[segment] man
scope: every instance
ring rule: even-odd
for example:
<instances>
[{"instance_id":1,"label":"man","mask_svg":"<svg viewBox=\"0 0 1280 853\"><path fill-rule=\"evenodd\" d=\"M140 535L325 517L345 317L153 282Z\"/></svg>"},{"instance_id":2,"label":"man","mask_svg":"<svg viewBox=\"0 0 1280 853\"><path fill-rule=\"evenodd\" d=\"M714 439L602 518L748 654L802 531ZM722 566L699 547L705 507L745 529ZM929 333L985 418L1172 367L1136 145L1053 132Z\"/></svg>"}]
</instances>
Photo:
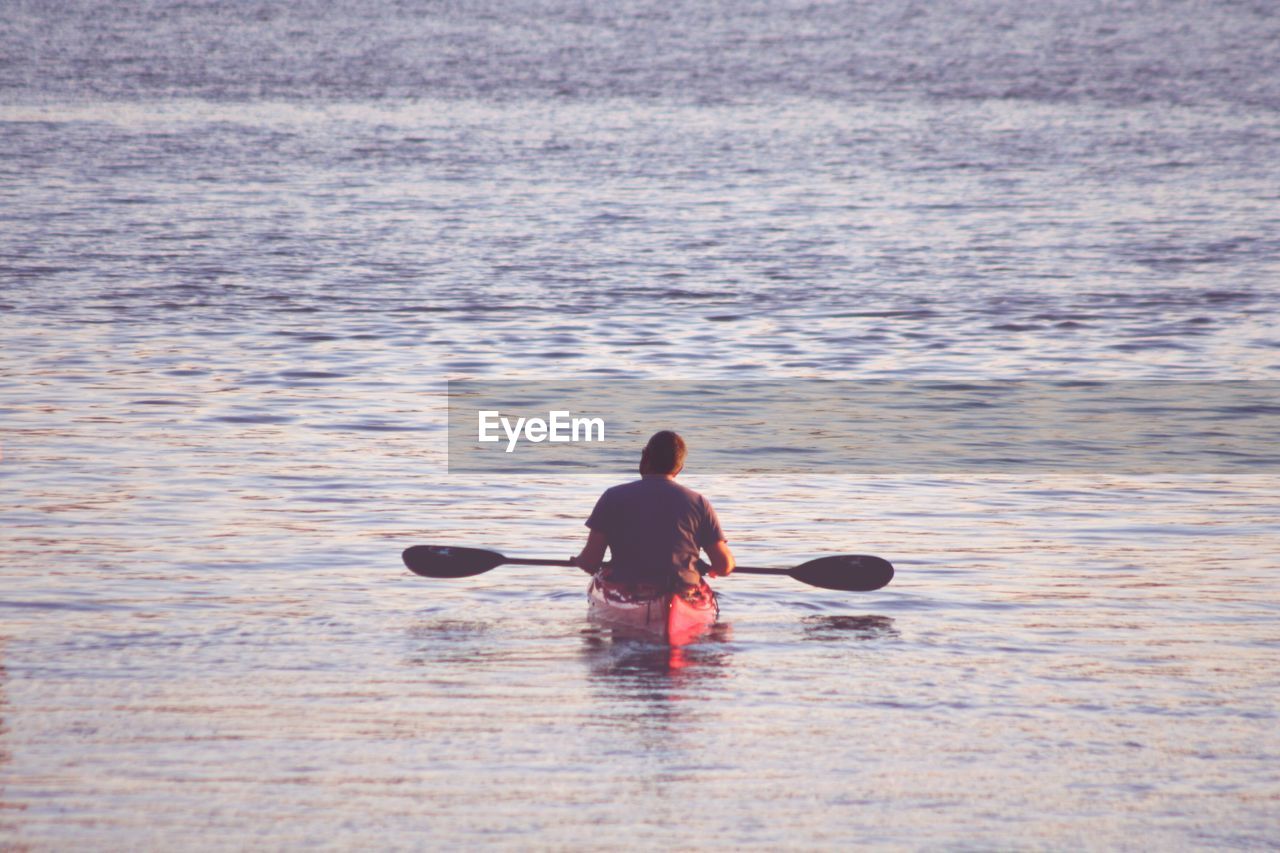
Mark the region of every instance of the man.
<instances>
[{"instance_id":1,"label":"man","mask_svg":"<svg viewBox=\"0 0 1280 853\"><path fill-rule=\"evenodd\" d=\"M690 594L702 585L697 566L700 548L708 554L712 577L728 576L736 566L714 510L705 497L673 481L682 469L687 445L676 432L662 431L652 435L642 453L639 467L641 479L605 490L585 524L591 529L586 544L573 563L591 574L600 568L607 547L613 556L605 578L612 583L628 587Z\"/></svg>"}]
</instances>

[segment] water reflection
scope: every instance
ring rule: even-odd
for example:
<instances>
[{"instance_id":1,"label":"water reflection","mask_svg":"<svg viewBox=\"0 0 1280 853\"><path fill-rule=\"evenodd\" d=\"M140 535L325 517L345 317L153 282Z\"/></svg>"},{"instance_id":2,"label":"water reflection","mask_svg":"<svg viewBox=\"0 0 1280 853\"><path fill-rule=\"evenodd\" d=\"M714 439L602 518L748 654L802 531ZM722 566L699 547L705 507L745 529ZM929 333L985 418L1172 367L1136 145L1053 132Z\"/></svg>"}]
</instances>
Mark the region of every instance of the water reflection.
<instances>
[{"instance_id":1,"label":"water reflection","mask_svg":"<svg viewBox=\"0 0 1280 853\"><path fill-rule=\"evenodd\" d=\"M608 678L638 680L651 679L655 686L684 686L705 678L722 677L731 657L728 644L732 639L732 624L716 623L695 643L683 646L670 646L627 633L624 627L595 625L583 631L583 655L589 666L593 678Z\"/></svg>"},{"instance_id":2,"label":"water reflection","mask_svg":"<svg viewBox=\"0 0 1280 853\"><path fill-rule=\"evenodd\" d=\"M851 640L871 640L900 637L899 631L894 627L894 620L890 617L879 615L827 615L806 617L800 621L807 641L832 642Z\"/></svg>"},{"instance_id":3,"label":"water reflection","mask_svg":"<svg viewBox=\"0 0 1280 853\"><path fill-rule=\"evenodd\" d=\"M597 625L582 631L581 656L587 667L587 684L594 697L595 715L609 720L619 737L615 745L621 754L644 755L654 762L655 775L650 781L657 791L665 787L671 763L687 760L689 753L697 751L708 699L727 675L731 659L731 626L717 623L700 641L680 648L624 635L614 628Z\"/></svg>"},{"instance_id":4,"label":"water reflection","mask_svg":"<svg viewBox=\"0 0 1280 853\"><path fill-rule=\"evenodd\" d=\"M414 644L407 660L410 665L421 666L455 665L459 667L475 667L500 657L505 653L503 647L492 634L490 623L477 619L439 618L412 625L407 634Z\"/></svg>"},{"instance_id":5,"label":"water reflection","mask_svg":"<svg viewBox=\"0 0 1280 853\"><path fill-rule=\"evenodd\" d=\"M6 778L8 765L12 762L12 755L7 746L7 736L10 730L7 721L9 710L9 704L7 696L7 685L8 675L4 664L3 653L6 647L6 638L0 636L0 778ZM0 833L11 838L17 829L16 825L5 817L22 808L5 800L5 786L0 783Z\"/></svg>"}]
</instances>

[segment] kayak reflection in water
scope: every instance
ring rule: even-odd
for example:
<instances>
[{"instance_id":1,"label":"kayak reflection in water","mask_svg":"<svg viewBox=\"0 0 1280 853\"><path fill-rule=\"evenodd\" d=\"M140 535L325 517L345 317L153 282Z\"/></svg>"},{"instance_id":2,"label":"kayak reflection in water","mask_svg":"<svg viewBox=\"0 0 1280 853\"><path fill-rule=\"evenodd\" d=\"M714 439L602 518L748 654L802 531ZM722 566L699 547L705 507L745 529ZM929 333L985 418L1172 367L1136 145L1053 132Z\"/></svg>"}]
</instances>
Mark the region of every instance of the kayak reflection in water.
<instances>
[{"instance_id":1,"label":"kayak reflection in water","mask_svg":"<svg viewBox=\"0 0 1280 853\"><path fill-rule=\"evenodd\" d=\"M690 599L710 594L698 571L699 552L704 549L710 561L710 577L726 577L736 566L715 511L705 496L674 482L683 467L686 451L685 441L674 431L659 431L650 438L641 455L639 467L641 479L607 489L598 500L586 524L590 531L585 547L572 561L590 575L601 571L600 579L626 594L637 596L671 594ZM601 570L606 548L611 552L611 562Z\"/></svg>"}]
</instances>

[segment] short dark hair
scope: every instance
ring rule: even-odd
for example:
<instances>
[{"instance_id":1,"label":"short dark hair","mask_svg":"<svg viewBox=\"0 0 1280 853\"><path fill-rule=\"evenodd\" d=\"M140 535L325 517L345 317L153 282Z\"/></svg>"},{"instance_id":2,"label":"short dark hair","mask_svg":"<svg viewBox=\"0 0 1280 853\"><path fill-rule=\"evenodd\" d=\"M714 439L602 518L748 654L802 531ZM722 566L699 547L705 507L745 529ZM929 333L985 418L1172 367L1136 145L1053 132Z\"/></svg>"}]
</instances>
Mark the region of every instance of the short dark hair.
<instances>
[{"instance_id":1,"label":"short dark hair","mask_svg":"<svg viewBox=\"0 0 1280 853\"><path fill-rule=\"evenodd\" d=\"M655 433L649 440L642 453L641 468L643 474L647 466L648 473L661 474L673 474L682 468L687 451L686 444L680 435L672 431L666 430Z\"/></svg>"}]
</instances>

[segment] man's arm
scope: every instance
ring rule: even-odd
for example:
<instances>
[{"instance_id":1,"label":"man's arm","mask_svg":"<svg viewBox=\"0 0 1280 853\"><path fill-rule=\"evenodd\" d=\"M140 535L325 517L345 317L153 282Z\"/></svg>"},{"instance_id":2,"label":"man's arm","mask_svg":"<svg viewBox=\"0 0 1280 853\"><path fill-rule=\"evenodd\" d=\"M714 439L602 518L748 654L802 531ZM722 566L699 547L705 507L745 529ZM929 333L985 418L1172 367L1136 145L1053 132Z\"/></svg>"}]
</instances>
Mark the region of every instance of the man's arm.
<instances>
[{"instance_id":1,"label":"man's arm","mask_svg":"<svg viewBox=\"0 0 1280 853\"><path fill-rule=\"evenodd\" d=\"M705 549L710 559L711 569L709 573L712 577L722 577L731 574L736 565L736 561L725 540L721 539L711 546Z\"/></svg>"},{"instance_id":2,"label":"man's arm","mask_svg":"<svg viewBox=\"0 0 1280 853\"><path fill-rule=\"evenodd\" d=\"M587 541L579 555L573 558L573 563L585 572L592 574L598 570L603 561L608 542L605 535L602 531L591 529Z\"/></svg>"}]
</instances>

